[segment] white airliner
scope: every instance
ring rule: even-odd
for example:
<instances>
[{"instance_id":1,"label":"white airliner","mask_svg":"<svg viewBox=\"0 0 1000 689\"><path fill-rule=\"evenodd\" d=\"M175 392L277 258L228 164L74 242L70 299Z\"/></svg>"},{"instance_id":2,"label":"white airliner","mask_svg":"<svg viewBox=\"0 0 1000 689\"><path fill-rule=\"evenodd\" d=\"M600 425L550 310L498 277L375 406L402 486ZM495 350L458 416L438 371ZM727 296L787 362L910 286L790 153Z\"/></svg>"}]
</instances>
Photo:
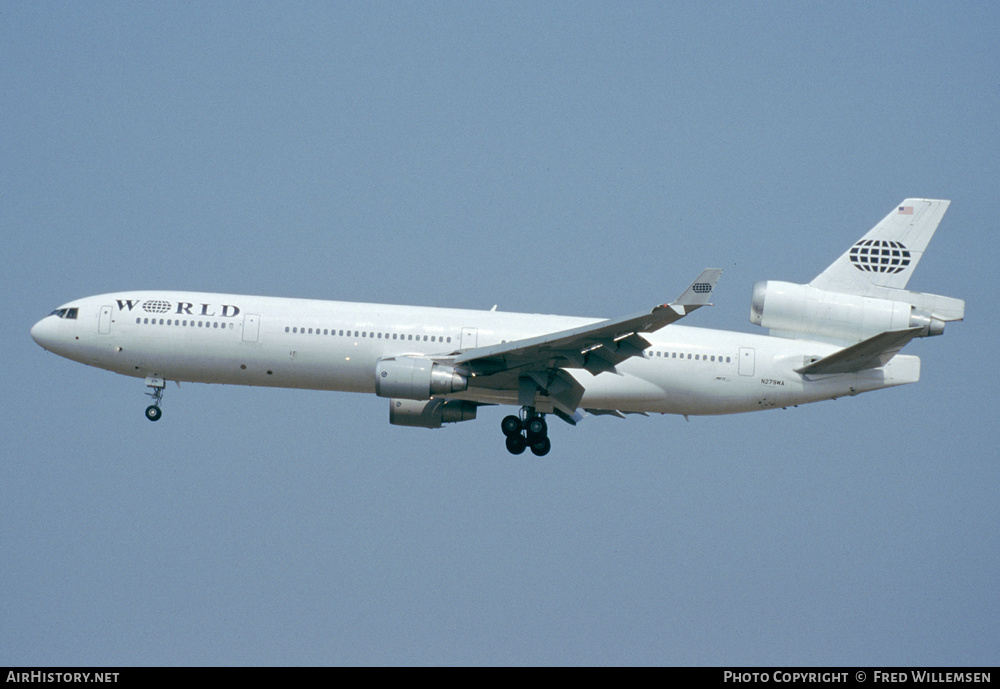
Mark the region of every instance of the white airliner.
<instances>
[{"instance_id":1,"label":"white airliner","mask_svg":"<svg viewBox=\"0 0 1000 689\"><path fill-rule=\"evenodd\" d=\"M485 311L171 291L126 291L79 299L63 305L33 326L31 336L45 349L72 360L145 380L154 401L145 411L149 420L158 421L163 391L167 380L373 393L388 399L391 424L429 428L474 419L479 405L520 405L520 414L505 417L501 425L509 452L544 455L551 449L545 416L551 413L572 424L589 414L727 414L790 406L916 382L921 369L918 357L897 354L912 338L942 334L946 321L963 320L964 300L904 290L950 201L907 198L808 285L769 281L754 284L750 320L770 330L770 336L671 325L708 302L722 271L708 268L674 301L637 315L612 320Z\"/></svg>"}]
</instances>

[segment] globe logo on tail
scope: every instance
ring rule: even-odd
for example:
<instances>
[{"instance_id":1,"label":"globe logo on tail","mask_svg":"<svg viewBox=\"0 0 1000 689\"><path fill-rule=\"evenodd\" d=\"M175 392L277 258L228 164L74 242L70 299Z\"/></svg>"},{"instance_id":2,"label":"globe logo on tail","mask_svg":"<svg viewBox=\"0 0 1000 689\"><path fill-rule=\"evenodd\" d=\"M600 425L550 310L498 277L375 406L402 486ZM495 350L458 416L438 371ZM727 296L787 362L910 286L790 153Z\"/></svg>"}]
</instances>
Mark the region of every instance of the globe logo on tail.
<instances>
[{"instance_id":1,"label":"globe logo on tail","mask_svg":"<svg viewBox=\"0 0 1000 689\"><path fill-rule=\"evenodd\" d=\"M898 273L905 269L910 263L910 251L901 243L896 241L867 239L860 241L852 247L849 253L850 259L857 269L865 272Z\"/></svg>"}]
</instances>

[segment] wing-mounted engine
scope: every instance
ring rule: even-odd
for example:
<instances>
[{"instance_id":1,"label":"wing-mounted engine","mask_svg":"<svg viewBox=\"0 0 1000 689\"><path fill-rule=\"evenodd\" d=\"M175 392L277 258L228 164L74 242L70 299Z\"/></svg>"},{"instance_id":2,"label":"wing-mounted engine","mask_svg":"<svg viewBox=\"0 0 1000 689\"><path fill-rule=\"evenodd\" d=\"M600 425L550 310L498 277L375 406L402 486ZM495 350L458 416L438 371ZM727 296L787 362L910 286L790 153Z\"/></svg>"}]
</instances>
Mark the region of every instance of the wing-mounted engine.
<instances>
[{"instance_id":1,"label":"wing-mounted engine","mask_svg":"<svg viewBox=\"0 0 1000 689\"><path fill-rule=\"evenodd\" d=\"M376 366L376 395L384 397L411 400L428 400L433 396L463 391L469 386L466 374L449 365L421 357L404 356L379 359Z\"/></svg>"},{"instance_id":2,"label":"wing-mounted engine","mask_svg":"<svg viewBox=\"0 0 1000 689\"><path fill-rule=\"evenodd\" d=\"M772 334L787 337L813 336L825 339L857 342L886 331L921 327L920 337L939 335L943 333L945 322L962 319L964 315L964 301L943 296L886 288L873 288L873 296L835 292L810 286L776 281L762 281L754 285L751 305L750 322L770 329Z\"/></svg>"},{"instance_id":3,"label":"wing-mounted engine","mask_svg":"<svg viewBox=\"0 0 1000 689\"><path fill-rule=\"evenodd\" d=\"M390 399L390 423L394 425L429 428L440 428L443 424L460 422L476 419L477 403L460 400L445 400L439 398L425 401L404 399Z\"/></svg>"}]
</instances>

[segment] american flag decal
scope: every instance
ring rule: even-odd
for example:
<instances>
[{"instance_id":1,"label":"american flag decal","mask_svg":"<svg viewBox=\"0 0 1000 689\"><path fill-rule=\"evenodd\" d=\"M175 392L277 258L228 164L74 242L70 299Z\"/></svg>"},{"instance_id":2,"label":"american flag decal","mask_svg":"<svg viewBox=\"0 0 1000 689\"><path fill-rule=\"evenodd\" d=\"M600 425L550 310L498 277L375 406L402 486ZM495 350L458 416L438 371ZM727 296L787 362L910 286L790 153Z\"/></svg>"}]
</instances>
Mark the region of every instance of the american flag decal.
<instances>
[{"instance_id":1,"label":"american flag decal","mask_svg":"<svg viewBox=\"0 0 1000 689\"><path fill-rule=\"evenodd\" d=\"M903 215L913 215L913 206L902 206L898 208L898 214Z\"/></svg>"}]
</instances>

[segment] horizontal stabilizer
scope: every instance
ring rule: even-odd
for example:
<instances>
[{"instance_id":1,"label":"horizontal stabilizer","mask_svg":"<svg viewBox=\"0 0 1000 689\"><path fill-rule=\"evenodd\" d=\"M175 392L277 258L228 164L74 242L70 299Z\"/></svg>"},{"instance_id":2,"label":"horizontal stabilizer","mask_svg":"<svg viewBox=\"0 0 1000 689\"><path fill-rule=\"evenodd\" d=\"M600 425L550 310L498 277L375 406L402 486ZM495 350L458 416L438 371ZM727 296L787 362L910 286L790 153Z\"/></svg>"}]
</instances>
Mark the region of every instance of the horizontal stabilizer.
<instances>
[{"instance_id":1,"label":"horizontal stabilizer","mask_svg":"<svg viewBox=\"0 0 1000 689\"><path fill-rule=\"evenodd\" d=\"M794 370L798 373L809 375L851 373L884 366L890 360L912 339L921 333L922 327L916 327L901 330L887 331L879 334L813 362L803 367Z\"/></svg>"}]
</instances>

